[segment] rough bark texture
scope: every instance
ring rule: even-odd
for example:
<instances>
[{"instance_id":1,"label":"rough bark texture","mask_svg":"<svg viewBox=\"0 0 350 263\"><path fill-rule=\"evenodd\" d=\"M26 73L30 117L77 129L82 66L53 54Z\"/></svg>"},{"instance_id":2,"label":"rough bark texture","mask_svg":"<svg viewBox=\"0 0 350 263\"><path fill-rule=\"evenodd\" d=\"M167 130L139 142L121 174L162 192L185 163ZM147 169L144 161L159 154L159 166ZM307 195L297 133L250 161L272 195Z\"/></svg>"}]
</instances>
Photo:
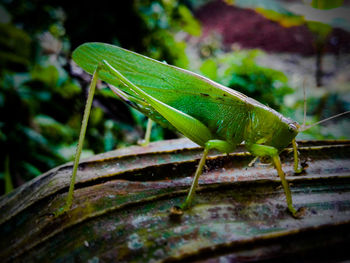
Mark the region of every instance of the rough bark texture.
<instances>
[{"instance_id":1,"label":"rough bark texture","mask_svg":"<svg viewBox=\"0 0 350 263\"><path fill-rule=\"evenodd\" d=\"M170 208L183 202L192 180L192 176L203 149L184 139L152 143L149 147L131 147L98 155L82 161L79 168L73 206L67 214L57 217L51 216L54 211L63 206L68 189L72 165L68 164L56 168L29 182L0 199L0 262L31 262L81 262L155 262L159 261L252 262L261 260L281 262L342 261L349 258L348 245L350 241L350 141L329 141L299 142L301 157L307 170L301 175L294 175L292 153L289 148L281 154L284 170L290 183L295 207L306 207L306 215L301 219L293 219L287 211L284 194L275 170L269 165L258 162L252 167L247 167L253 157L241 147L234 153L227 156L212 152L202 176L193 207L178 218L169 217Z\"/></svg>"}]
</instances>

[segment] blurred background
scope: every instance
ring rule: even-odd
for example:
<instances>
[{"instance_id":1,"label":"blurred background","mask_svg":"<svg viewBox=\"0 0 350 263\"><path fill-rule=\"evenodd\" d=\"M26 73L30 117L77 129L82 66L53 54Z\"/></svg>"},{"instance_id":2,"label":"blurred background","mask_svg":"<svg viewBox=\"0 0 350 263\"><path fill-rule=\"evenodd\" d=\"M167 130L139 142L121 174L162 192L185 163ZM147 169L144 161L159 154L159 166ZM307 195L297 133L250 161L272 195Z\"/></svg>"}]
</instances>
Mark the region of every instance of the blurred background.
<instances>
[{"instance_id":1,"label":"blurred background","mask_svg":"<svg viewBox=\"0 0 350 263\"><path fill-rule=\"evenodd\" d=\"M119 1L113 7L108 0L88 1L1 0L0 5L0 195L58 165L73 160L90 78L71 59L71 52L82 43L94 41L110 43L198 73L256 99L298 122L303 123L303 84L307 95L307 123L312 123L350 109L350 29L349 14L350 0L321 1L227 0L179 0L141 0ZM147 121L143 115L123 104L103 83L99 83L84 145L83 157L135 144L143 138ZM350 116L344 116L318 126L298 135L297 139L350 139ZM179 135L154 125L151 137L152 141L179 137Z\"/></svg>"}]
</instances>

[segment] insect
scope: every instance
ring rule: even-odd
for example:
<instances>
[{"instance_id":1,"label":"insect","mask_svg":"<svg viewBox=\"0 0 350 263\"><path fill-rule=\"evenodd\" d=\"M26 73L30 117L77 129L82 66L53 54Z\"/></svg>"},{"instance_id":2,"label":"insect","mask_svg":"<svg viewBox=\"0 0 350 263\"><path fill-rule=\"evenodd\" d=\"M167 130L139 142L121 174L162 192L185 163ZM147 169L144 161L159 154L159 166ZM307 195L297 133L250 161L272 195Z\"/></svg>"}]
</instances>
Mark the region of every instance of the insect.
<instances>
[{"instance_id":1,"label":"insect","mask_svg":"<svg viewBox=\"0 0 350 263\"><path fill-rule=\"evenodd\" d=\"M180 212L190 208L195 194L195 190L198 184L198 179L202 172L209 150L216 149L224 153L229 153L235 150L236 146L244 141L246 149L256 157L270 157L280 178L285 193L288 210L294 217L298 217L301 211L297 211L293 205L290 189L281 166L279 152L292 143L294 151L294 169L297 173L301 172L295 138L298 132L306 129L305 125L300 125L296 122L283 116L276 111L241 93L223 86L206 78L186 70L160 62L144 56L112 45L101 43L87 43L78 47L73 53L73 60L86 71L93 75L91 82L80 133L66 205L57 214L63 213L71 208L75 180L90 110L98 78L112 85L110 87L115 94L147 116L164 127L177 130L197 144L204 147L203 154L194 176L193 182L186 199L180 208Z\"/></svg>"}]
</instances>

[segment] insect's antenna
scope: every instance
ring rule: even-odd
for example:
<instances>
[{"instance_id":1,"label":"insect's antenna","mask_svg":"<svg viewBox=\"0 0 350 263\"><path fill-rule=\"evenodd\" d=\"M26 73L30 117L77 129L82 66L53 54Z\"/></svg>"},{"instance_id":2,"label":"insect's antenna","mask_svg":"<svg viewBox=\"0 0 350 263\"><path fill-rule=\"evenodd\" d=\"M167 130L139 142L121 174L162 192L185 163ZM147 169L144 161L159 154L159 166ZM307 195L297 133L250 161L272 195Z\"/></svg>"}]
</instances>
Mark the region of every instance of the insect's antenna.
<instances>
[{"instance_id":1,"label":"insect's antenna","mask_svg":"<svg viewBox=\"0 0 350 263\"><path fill-rule=\"evenodd\" d=\"M304 76L303 83L303 91L304 107L304 114L303 123L300 127L299 129L300 133L302 130L303 132L306 127L306 108L307 110L306 101L306 90L305 85L306 79Z\"/></svg>"},{"instance_id":2,"label":"insect's antenna","mask_svg":"<svg viewBox=\"0 0 350 263\"><path fill-rule=\"evenodd\" d=\"M330 117L315 123L310 125L306 125L306 126L304 125L300 127L299 132L303 132L319 124L327 121L341 116L346 114L350 113L350 111L346 111L346 112L341 113Z\"/></svg>"},{"instance_id":3,"label":"insect's antenna","mask_svg":"<svg viewBox=\"0 0 350 263\"><path fill-rule=\"evenodd\" d=\"M307 107L306 100L306 91L305 84L306 80L304 77L303 84L303 88L304 106L304 115L303 124L299 127L298 131L301 132L303 132L317 125L327 121L341 116L346 114L350 113L350 111L347 111L330 117L317 122L309 125L306 125L306 111Z\"/></svg>"},{"instance_id":4,"label":"insect's antenna","mask_svg":"<svg viewBox=\"0 0 350 263\"><path fill-rule=\"evenodd\" d=\"M306 92L305 83L306 79L304 77L303 82L303 89L304 105L304 117L302 126L303 128L306 124L306 112L307 108L306 99Z\"/></svg>"}]
</instances>

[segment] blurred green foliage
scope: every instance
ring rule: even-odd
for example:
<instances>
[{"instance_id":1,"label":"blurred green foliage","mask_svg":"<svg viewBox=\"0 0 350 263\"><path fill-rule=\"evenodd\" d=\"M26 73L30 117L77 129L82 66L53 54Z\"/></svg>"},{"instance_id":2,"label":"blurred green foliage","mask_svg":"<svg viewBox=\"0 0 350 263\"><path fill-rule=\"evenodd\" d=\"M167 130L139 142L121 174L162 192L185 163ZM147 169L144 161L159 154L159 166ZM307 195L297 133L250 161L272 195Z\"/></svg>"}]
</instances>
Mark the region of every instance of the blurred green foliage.
<instances>
[{"instance_id":1,"label":"blurred green foliage","mask_svg":"<svg viewBox=\"0 0 350 263\"><path fill-rule=\"evenodd\" d=\"M30 57L31 49L30 51L31 45L30 47L31 40L28 34L21 30L10 24L4 24L0 23L0 68L14 69L18 67L24 68L30 64Z\"/></svg>"},{"instance_id":2,"label":"blurred green foliage","mask_svg":"<svg viewBox=\"0 0 350 263\"><path fill-rule=\"evenodd\" d=\"M64 107L69 103L74 104L81 90L78 84L70 78L64 70L60 76L58 69L52 65L47 65L35 64L29 72L21 73L8 73L3 75L1 79L1 84L0 97L5 98L0 105L1 119L0 142L2 151L0 152L2 161L6 155L10 160L12 172L13 166L21 179L27 180L62 162L67 161L60 153L67 143L73 143L75 131L67 126L68 118L72 116L68 108ZM67 94L63 91L69 91Z\"/></svg>"},{"instance_id":3,"label":"blurred green foliage","mask_svg":"<svg viewBox=\"0 0 350 263\"><path fill-rule=\"evenodd\" d=\"M186 44L184 41L178 41L175 37L177 32L182 31L194 36L199 36L201 32L201 29L198 21L193 16L189 9L179 1L172 0L166 1L149 1L136 1L135 5L145 26L149 32L143 40L145 46L147 51L147 55L158 60L164 60L168 63L176 65L180 67L187 68L188 64L188 59L185 52Z\"/></svg>"},{"instance_id":4,"label":"blurred green foliage","mask_svg":"<svg viewBox=\"0 0 350 263\"><path fill-rule=\"evenodd\" d=\"M319 9L326 9L324 10L336 8L342 6L344 2L344 0L334 0L330 1L324 0L312 0L311 5L313 7Z\"/></svg>"},{"instance_id":5,"label":"blurred green foliage","mask_svg":"<svg viewBox=\"0 0 350 263\"><path fill-rule=\"evenodd\" d=\"M283 99L285 95L293 93L293 89L288 86L288 80L284 73L279 71L261 66L256 61L257 56L263 55L263 52L259 50L254 50L246 51L242 50L225 54L204 60L204 61L200 68L201 73L209 78L235 90L239 91L277 110L283 105Z\"/></svg>"},{"instance_id":6,"label":"blurred green foliage","mask_svg":"<svg viewBox=\"0 0 350 263\"><path fill-rule=\"evenodd\" d=\"M307 107L306 124L311 124L343 112L350 110L350 103L349 82L344 85L339 85L336 87L324 87L320 88L312 87L307 87L306 101ZM346 115L316 126L302 133L298 134L297 139L303 140L318 139L350 139L349 134L350 124L349 119ZM281 112L284 116L288 116L300 123L303 123L304 105L303 97L301 88L298 93L300 93L289 96L285 99L288 103L281 108Z\"/></svg>"},{"instance_id":7,"label":"blurred green foliage","mask_svg":"<svg viewBox=\"0 0 350 263\"><path fill-rule=\"evenodd\" d=\"M316 68L315 77L317 86L322 86L323 84L322 78L324 73L322 66L322 62L326 47L327 41L334 27L335 28L340 28L347 31L350 31L350 23L347 15L350 10L348 7L343 7L343 0L337 0L333 1L325 0L319 0L305 1L302 3L290 3L287 1L265 0L226 0L227 3L236 5L240 7L253 9L270 20L276 22L285 27L289 27L301 25L306 25L313 36L313 42L316 54Z\"/></svg>"}]
</instances>

